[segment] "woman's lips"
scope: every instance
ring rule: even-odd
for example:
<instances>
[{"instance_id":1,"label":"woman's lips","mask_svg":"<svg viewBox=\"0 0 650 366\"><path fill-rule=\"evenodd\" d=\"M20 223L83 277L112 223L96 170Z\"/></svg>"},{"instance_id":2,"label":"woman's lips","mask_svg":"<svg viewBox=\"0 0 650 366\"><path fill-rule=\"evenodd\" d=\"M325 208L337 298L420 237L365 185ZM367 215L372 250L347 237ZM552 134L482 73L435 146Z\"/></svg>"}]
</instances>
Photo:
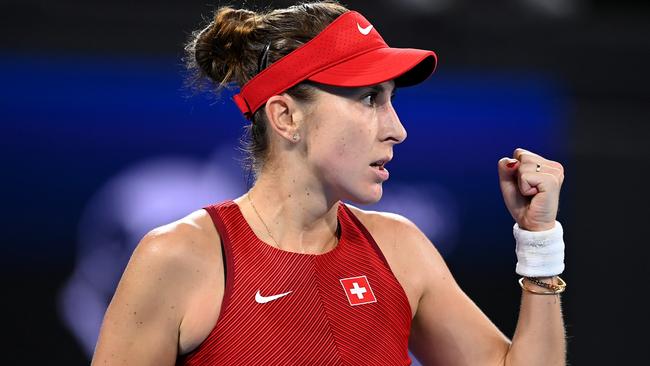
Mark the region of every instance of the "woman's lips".
<instances>
[{"instance_id":1,"label":"woman's lips","mask_svg":"<svg viewBox=\"0 0 650 366\"><path fill-rule=\"evenodd\" d=\"M389 173L387 169L386 169L382 166L371 166L371 167L379 178L383 181L384 181L388 180L389 176Z\"/></svg>"}]
</instances>

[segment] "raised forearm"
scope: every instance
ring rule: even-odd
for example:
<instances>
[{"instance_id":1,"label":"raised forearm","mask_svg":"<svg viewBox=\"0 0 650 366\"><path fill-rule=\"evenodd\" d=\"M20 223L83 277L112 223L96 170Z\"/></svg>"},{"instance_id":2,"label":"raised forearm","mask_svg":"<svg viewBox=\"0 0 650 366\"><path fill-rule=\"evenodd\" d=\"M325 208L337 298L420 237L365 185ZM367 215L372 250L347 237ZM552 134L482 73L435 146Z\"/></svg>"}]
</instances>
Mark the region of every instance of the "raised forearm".
<instances>
[{"instance_id":1,"label":"raised forearm","mask_svg":"<svg viewBox=\"0 0 650 366\"><path fill-rule=\"evenodd\" d=\"M538 365L548 366L565 365L566 353L565 332L561 308L560 295L546 295L536 294L522 289L522 299L518 322L512 342L505 361L506 366L534 366ZM526 281L526 287L536 291L549 291L549 290ZM557 277L542 280L545 282L557 284Z\"/></svg>"}]
</instances>

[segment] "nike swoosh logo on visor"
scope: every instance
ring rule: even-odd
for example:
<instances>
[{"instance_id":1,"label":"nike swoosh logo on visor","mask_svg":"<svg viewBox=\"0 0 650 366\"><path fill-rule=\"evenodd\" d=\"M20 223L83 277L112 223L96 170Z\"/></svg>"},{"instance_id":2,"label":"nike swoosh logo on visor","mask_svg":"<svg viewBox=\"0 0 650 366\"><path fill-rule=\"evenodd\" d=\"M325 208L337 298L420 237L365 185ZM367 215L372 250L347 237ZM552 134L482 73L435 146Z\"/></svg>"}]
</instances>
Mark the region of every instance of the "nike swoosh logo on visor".
<instances>
[{"instance_id":1,"label":"nike swoosh logo on visor","mask_svg":"<svg viewBox=\"0 0 650 366\"><path fill-rule=\"evenodd\" d=\"M293 291L289 291L285 293L268 296L263 296L261 295L259 289L255 296L255 301L260 304L267 303L274 300L278 299L291 293Z\"/></svg>"},{"instance_id":2,"label":"nike swoosh logo on visor","mask_svg":"<svg viewBox=\"0 0 650 366\"><path fill-rule=\"evenodd\" d=\"M370 25L364 28L362 28L357 22L357 26L360 33L364 35L368 35L372 29L373 27L373 25Z\"/></svg>"}]
</instances>

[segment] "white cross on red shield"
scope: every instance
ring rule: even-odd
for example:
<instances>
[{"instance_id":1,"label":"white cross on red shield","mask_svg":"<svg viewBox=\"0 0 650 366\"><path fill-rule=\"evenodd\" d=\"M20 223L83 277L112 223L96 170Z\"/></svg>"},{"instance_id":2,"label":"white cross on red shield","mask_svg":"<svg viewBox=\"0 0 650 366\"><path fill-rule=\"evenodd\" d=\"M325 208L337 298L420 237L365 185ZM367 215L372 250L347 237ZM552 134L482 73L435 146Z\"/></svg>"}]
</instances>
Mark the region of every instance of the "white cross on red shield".
<instances>
[{"instance_id":1,"label":"white cross on red shield","mask_svg":"<svg viewBox=\"0 0 650 366\"><path fill-rule=\"evenodd\" d=\"M348 300L351 306L373 303L377 301L366 276L360 276L340 279L341 284Z\"/></svg>"}]
</instances>

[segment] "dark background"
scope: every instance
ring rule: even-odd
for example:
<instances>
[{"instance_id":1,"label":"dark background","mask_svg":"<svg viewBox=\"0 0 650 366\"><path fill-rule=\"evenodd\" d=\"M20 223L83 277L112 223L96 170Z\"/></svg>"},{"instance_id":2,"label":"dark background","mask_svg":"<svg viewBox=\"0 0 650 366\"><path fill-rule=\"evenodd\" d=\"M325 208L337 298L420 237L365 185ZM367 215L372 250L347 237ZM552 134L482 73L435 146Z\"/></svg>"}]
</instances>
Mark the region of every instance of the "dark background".
<instances>
[{"instance_id":1,"label":"dark background","mask_svg":"<svg viewBox=\"0 0 650 366\"><path fill-rule=\"evenodd\" d=\"M619 365L646 364L648 305L640 300L648 289L647 168L650 155L649 113L650 15L649 3L626 1L462 1L349 1L344 4L366 15L392 46L434 49L441 59L437 73L422 90L446 99L450 90L459 79L493 99L492 90L515 92L520 79L543 91L547 116L557 116L557 123L536 130L514 120L500 125L474 125L485 135L455 135L447 130L453 154L431 158L442 163L426 177L440 176L437 182L455 194L482 197L483 182L476 185L463 181L454 161L467 167L476 156L472 152L483 139L501 141L486 161L494 162L528 141L567 167L559 217L565 226L567 248L565 280L570 284L563 298L571 365ZM209 154L213 138L235 140L242 129L217 127L205 118L219 107L236 116L233 106L216 104L205 97L181 98L181 50L188 35L214 7L203 1L13 1L0 4L0 51L3 85L0 95L0 139L3 154L2 277L6 282L3 304L7 337L4 357L30 364L85 364L89 363L71 332L62 325L57 308L57 295L76 264L78 222L88 201L105 181L130 163L163 153ZM461 286L509 337L514 330L519 295L509 228L511 221L499 198L495 165L488 198L467 203L461 199L456 249L444 255ZM404 144L403 173L415 182L427 180L415 174L418 138L409 131L412 142ZM191 109L198 119L189 123L173 112ZM409 113L436 114L435 106L407 109ZM523 134L553 131L539 141ZM290 5L289 1L274 1L274 8ZM471 112L481 119L481 103ZM164 104L161 100L176 100L177 105ZM116 120L114 111L128 119ZM262 2L247 2L254 9ZM445 87L436 89L436 79Z\"/></svg>"}]
</instances>

